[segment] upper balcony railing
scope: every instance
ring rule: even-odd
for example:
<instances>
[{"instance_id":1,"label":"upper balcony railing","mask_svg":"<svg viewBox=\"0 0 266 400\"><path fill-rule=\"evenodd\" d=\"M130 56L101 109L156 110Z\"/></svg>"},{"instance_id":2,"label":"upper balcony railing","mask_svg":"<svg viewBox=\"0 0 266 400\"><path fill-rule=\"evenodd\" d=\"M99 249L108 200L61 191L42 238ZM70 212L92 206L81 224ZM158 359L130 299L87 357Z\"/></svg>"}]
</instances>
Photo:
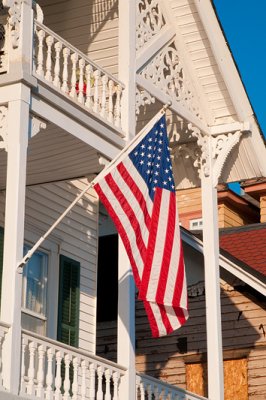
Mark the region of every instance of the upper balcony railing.
<instances>
[{"instance_id":1,"label":"upper balcony railing","mask_svg":"<svg viewBox=\"0 0 266 400\"><path fill-rule=\"evenodd\" d=\"M89 110L97 114L102 118L119 128L121 125L121 99L123 88L123 84L94 63L88 57L41 23L36 20L34 21L35 43L35 53L33 69L33 74L39 79L44 81L80 104Z\"/></svg>"},{"instance_id":2,"label":"upper balcony railing","mask_svg":"<svg viewBox=\"0 0 266 400\"><path fill-rule=\"evenodd\" d=\"M100 119L113 126L121 132L121 102L124 86L120 81L96 64L86 55L73 46L43 24L43 13L38 3L32 2L33 14L30 4L22 2L21 4L13 2L11 7L7 1L0 0L0 5L3 1L4 7L0 16L0 74L7 74L12 71L17 71L17 63L25 64L22 69L32 74L40 81L44 82L57 91L96 115ZM26 24L28 29L22 29L22 24Z\"/></svg>"}]
</instances>

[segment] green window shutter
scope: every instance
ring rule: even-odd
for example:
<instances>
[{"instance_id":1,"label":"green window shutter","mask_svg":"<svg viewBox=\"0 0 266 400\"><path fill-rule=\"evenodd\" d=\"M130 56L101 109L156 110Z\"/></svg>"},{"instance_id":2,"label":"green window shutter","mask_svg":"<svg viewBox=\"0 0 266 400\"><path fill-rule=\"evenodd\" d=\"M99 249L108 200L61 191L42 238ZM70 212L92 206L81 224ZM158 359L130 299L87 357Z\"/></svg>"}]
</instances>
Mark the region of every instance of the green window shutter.
<instances>
[{"instance_id":1,"label":"green window shutter","mask_svg":"<svg viewBox=\"0 0 266 400\"><path fill-rule=\"evenodd\" d=\"M64 256L60 256L60 267L59 290L58 328L57 339L62 342L71 346L78 347L79 316L80 280L80 263Z\"/></svg>"},{"instance_id":2,"label":"green window shutter","mask_svg":"<svg viewBox=\"0 0 266 400\"><path fill-rule=\"evenodd\" d=\"M1 303L1 297L2 281L3 264L3 253L4 237L4 231L0 226L0 305Z\"/></svg>"}]
</instances>

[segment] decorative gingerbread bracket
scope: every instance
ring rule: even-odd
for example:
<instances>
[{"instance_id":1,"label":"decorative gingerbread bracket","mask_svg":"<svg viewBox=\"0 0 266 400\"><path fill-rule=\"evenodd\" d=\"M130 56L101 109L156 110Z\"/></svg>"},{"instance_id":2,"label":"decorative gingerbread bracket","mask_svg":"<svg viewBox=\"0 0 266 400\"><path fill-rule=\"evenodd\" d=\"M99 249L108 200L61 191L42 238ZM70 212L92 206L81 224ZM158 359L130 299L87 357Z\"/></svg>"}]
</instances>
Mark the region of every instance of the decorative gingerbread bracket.
<instances>
[{"instance_id":1,"label":"decorative gingerbread bracket","mask_svg":"<svg viewBox=\"0 0 266 400\"><path fill-rule=\"evenodd\" d=\"M191 135L197 139L197 145L200 152L194 152L194 166L198 168L200 177L209 177L212 173L213 183L214 188L217 185L226 161L233 148L239 143L242 134L248 130L243 124L242 129L241 129L216 135L208 135L203 133L196 127L189 123L188 128L191 133Z\"/></svg>"},{"instance_id":2,"label":"decorative gingerbread bracket","mask_svg":"<svg viewBox=\"0 0 266 400\"><path fill-rule=\"evenodd\" d=\"M30 135L31 139L33 137L40 132L41 129L46 129L47 126L45 122L39 118L38 118L35 116L31 115L30 118Z\"/></svg>"}]
</instances>

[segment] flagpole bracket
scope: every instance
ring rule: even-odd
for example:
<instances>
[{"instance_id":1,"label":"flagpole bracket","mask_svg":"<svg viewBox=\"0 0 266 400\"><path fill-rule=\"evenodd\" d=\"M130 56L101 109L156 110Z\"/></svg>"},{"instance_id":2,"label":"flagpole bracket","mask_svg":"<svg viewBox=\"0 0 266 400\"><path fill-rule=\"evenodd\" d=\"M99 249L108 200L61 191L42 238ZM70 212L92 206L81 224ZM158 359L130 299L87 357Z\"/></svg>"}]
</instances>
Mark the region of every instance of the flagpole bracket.
<instances>
[{"instance_id":1,"label":"flagpole bracket","mask_svg":"<svg viewBox=\"0 0 266 400\"><path fill-rule=\"evenodd\" d=\"M172 103L172 101L170 100L163 106L162 111L162 113L165 113L167 109L171 107Z\"/></svg>"}]
</instances>

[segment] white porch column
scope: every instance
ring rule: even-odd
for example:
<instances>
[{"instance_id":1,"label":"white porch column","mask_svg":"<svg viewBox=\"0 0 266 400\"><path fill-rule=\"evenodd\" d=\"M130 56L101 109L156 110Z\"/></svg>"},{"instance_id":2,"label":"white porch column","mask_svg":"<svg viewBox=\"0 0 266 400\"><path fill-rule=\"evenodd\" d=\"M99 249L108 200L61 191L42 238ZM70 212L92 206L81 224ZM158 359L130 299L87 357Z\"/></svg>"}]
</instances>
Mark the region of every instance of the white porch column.
<instances>
[{"instance_id":1,"label":"white porch column","mask_svg":"<svg viewBox=\"0 0 266 400\"><path fill-rule=\"evenodd\" d=\"M135 285L131 269L127 255L120 237L119 238L119 262L118 279L119 283L118 302L118 329L117 336L118 334L117 353L117 362L123 366L127 367L128 371L127 373L120 391L120 398L128 400L136 400L135 390L136 391L135 359Z\"/></svg>"},{"instance_id":2,"label":"white porch column","mask_svg":"<svg viewBox=\"0 0 266 400\"><path fill-rule=\"evenodd\" d=\"M202 172L202 202L203 224L203 244L205 271L206 318L207 330L207 349L208 383L208 400L224 400L223 364L222 343L221 318L220 289L219 262L219 250L218 219L217 190L214 186L212 158L207 156L207 163L206 168L208 171L207 175ZM208 154L212 154L211 149L211 139L209 139L209 149Z\"/></svg>"},{"instance_id":3,"label":"white porch column","mask_svg":"<svg viewBox=\"0 0 266 400\"><path fill-rule=\"evenodd\" d=\"M19 389L20 377L21 332L21 291L22 275L17 273L17 266L23 255L25 192L26 166L28 141L29 111L30 89L21 84L17 100L9 101L8 106L7 129L7 168L6 191L5 221L4 234L4 252L2 286L1 320L10 325L4 344L3 355L3 386L12 393L17 394Z\"/></svg>"},{"instance_id":4,"label":"white porch column","mask_svg":"<svg viewBox=\"0 0 266 400\"><path fill-rule=\"evenodd\" d=\"M119 238L119 268L118 277L119 281L118 310L118 342L117 349L118 363L124 366L128 369L120 397L127 400L136 400L135 353L135 289L130 264L121 241ZM136 14L136 2L129 0L119 0L119 78L125 85L121 105L121 116L122 130L130 141L135 135L135 102L136 84L135 86L136 72L135 61L136 57L135 42L136 28L135 24Z\"/></svg>"}]
</instances>

